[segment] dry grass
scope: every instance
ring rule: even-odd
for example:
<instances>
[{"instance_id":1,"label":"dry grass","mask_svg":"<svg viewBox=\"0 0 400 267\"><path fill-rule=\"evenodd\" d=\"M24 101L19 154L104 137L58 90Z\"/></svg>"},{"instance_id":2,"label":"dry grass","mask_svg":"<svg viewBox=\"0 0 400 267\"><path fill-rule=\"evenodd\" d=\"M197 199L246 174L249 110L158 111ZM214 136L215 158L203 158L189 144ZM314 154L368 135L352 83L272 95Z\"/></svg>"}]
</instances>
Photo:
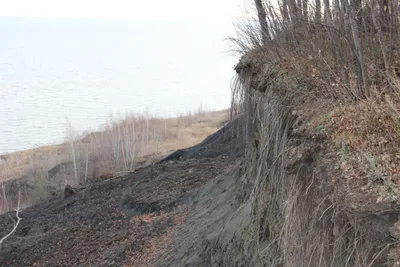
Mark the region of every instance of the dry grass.
<instances>
[{"instance_id":1,"label":"dry grass","mask_svg":"<svg viewBox=\"0 0 400 267\"><path fill-rule=\"evenodd\" d=\"M0 181L5 181L14 179L39 172L47 171L54 166L64 161L69 158L67 149L63 143L59 145L51 145L20 151L10 153L0 156L1 161L0 162Z\"/></svg>"},{"instance_id":2,"label":"dry grass","mask_svg":"<svg viewBox=\"0 0 400 267\"><path fill-rule=\"evenodd\" d=\"M119 118L109 118L103 131L81 135L69 128L69 136L65 143L40 147L1 155L0 166L0 212L13 208L7 203L11 200L15 190L10 188L11 182L22 178L22 184L28 184L28 192L23 192L23 206L30 205L47 197L51 191L63 189L67 184L76 185L88 179L103 178L110 178L146 165L168 153L175 150L192 146L200 142L220 128L229 116L229 110L207 112L199 110L195 113L190 113L172 118L158 118L147 115L129 115Z\"/></svg>"},{"instance_id":3,"label":"dry grass","mask_svg":"<svg viewBox=\"0 0 400 267\"><path fill-rule=\"evenodd\" d=\"M203 112L191 115L181 115L176 118L158 118L140 115L129 115L122 119L114 119L107 122L106 130L101 132L96 132L88 134L82 137L78 134L75 134L77 140L73 140L80 150L83 146L95 150L95 146L105 150L110 149L110 151L90 151L97 154L91 154L91 157L100 157L111 154L113 147L111 134L118 131L118 127L122 128L126 128L137 124L137 128L131 130L137 132L136 137L141 140L136 140L137 152L135 155L135 160L143 160L146 156L155 154L162 155L170 151L192 146L202 141L209 135L213 133L221 127L221 123L228 119L228 110L223 111L209 112ZM46 172L58 164L71 159L70 148L68 142L57 145L48 145L22 151L12 152L1 156L0 167L0 181L4 181L15 179L42 171ZM103 162L105 168L110 168L109 171L122 171L122 169L115 169L111 166L119 163ZM148 123L148 129L145 128ZM148 130L147 136L144 136Z\"/></svg>"},{"instance_id":4,"label":"dry grass","mask_svg":"<svg viewBox=\"0 0 400 267\"><path fill-rule=\"evenodd\" d=\"M116 173L123 171L132 171L136 168L170 152L175 150L192 146L200 142L220 128L223 121L227 120L229 111L225 111L207 112L201 112L196 114L182 115L176 118L157 118L146 116L129 115L124 118L112 120L107 122L105 131L88 135L82 139L74 139L74 144L76 157L78 162L78 181L84 177L95 178ZM93 173L84 173L87 160L92 167Z\"/></svg>"}]
</instances>

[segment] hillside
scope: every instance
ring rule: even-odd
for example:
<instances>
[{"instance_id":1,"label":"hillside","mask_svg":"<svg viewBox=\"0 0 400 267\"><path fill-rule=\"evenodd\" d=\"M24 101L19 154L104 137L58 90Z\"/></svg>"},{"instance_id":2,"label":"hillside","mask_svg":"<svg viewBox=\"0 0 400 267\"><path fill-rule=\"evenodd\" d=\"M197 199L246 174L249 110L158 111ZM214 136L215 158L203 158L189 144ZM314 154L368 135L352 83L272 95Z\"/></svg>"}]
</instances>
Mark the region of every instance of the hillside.
<instances>
[{"instance_id":1,"label":"hillside","mask_svg":"<svg viewBox=\"0 0 400 267\"><path fill-rule=\"evenodd\" d=\"M229 116L229 110L206 112L199 108L196 112L169 118L152 117L145 114L129 114L119 118L110 118L102 131L78 134L70 126L65 142L61 144L43 146L27 150L0 155L0 213L7 211L17 205L18 192L21 191L21 207L27 207L47 199L62 190L67 184L78 188L88 181L99 180L124 175L153 162L176 150L189 147L200 142L223 126Z\"/></svg>"},{"instance_id":2,"label":"hillside","mask_svg":"<svg viewBox=\"0 0 400 267\"><path fill-rule=\"evenodd\" d=\"M240 156L241 148L234 145L237 140L236 133L231 126L216 133L200 144L179 154L178 158L142 168L129 175L101 181L89 183L72 194L53 198L41 204L22 210L20 215L23 219L15 234L2 245L0 252L0 266L146 266L170 246L176 228L184 224L188 215L196 208L201 198L202 187L212 180L221 193L225 187L223 179L237 163ZM4 236L12 227L14 221L11 213L0 217L0 236Z\"/></svg>"}]
</instances>

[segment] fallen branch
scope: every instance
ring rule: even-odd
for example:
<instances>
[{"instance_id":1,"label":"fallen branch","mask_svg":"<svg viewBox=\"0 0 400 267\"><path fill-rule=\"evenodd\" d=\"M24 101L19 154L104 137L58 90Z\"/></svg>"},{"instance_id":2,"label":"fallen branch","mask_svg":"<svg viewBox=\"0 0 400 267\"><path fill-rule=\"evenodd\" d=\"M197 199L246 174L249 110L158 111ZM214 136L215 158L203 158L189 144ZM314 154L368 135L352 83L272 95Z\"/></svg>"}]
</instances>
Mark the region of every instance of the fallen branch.
<instances>
[{"instance_id":1,"label":"fallen branch","mask_svg":"<svg viewBox=\"0 0 400 267\"><path fill-rule=\"evenodd\" d=\"M10 231L7 235L0 239L0 246L4 241L4 240L11 236L16 230L22 218L20 216L19 218L20 205L20 201L21 197L20 192L19 190L18 202L17 209L15 209L16 213L17 222L15 224L11 232Z\"/></svg>"}]
</instances>

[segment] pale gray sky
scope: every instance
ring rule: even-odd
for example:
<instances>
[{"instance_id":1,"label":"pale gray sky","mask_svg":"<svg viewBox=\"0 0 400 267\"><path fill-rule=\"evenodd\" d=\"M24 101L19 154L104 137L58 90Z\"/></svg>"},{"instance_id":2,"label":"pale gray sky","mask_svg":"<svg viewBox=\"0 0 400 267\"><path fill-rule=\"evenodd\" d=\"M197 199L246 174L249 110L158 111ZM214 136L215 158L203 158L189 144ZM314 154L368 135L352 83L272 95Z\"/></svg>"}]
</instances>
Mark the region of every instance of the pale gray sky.
<instances>
[{"instance_id":1,"label":"pale gray sky","mask_svg":"<svg viewBox=\"0 0 400 267\"><path fill-rule=\"evenodd\" d=\"M194 20L219 21L227 20L233 18L242 17L244 6L249 4L250 0L168 0L155 0L151 1L145 0L0 0L1 5L0 12L0 16L35 17L78 17L101 18L124 18L154 20L165 20L190 21Z\"/></svg>"}]
</instances>

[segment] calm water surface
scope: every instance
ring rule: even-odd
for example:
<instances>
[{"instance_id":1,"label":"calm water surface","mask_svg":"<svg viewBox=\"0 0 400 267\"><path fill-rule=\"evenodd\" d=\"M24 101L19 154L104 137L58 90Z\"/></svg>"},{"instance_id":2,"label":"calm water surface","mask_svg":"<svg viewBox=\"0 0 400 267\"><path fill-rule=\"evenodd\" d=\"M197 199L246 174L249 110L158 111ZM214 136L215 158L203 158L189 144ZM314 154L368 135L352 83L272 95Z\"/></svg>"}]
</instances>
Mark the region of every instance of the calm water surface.
<instances>
[{"instance_id":1,"label":"calm water surface","mask_svg":"<svg viewBox=\"0 0 400 267\"><path fill-rule=\"evenodd\" d=\"M210 109L221 109L229 106L230 92L230 81L234 74L232 68L236 59L228 55L228 45L223 39L234 33L231 22L209 24L205 23L165 22L87 19L48 19L0 18L0 153L30 148L39 145L61 142L65 135L67 120L71 123L76 131L95 130L106 120L110 113L141 112L148 111L152 114L160 116L171 116L194 109L201 104Z\"/></svg>"}]
</instances>

